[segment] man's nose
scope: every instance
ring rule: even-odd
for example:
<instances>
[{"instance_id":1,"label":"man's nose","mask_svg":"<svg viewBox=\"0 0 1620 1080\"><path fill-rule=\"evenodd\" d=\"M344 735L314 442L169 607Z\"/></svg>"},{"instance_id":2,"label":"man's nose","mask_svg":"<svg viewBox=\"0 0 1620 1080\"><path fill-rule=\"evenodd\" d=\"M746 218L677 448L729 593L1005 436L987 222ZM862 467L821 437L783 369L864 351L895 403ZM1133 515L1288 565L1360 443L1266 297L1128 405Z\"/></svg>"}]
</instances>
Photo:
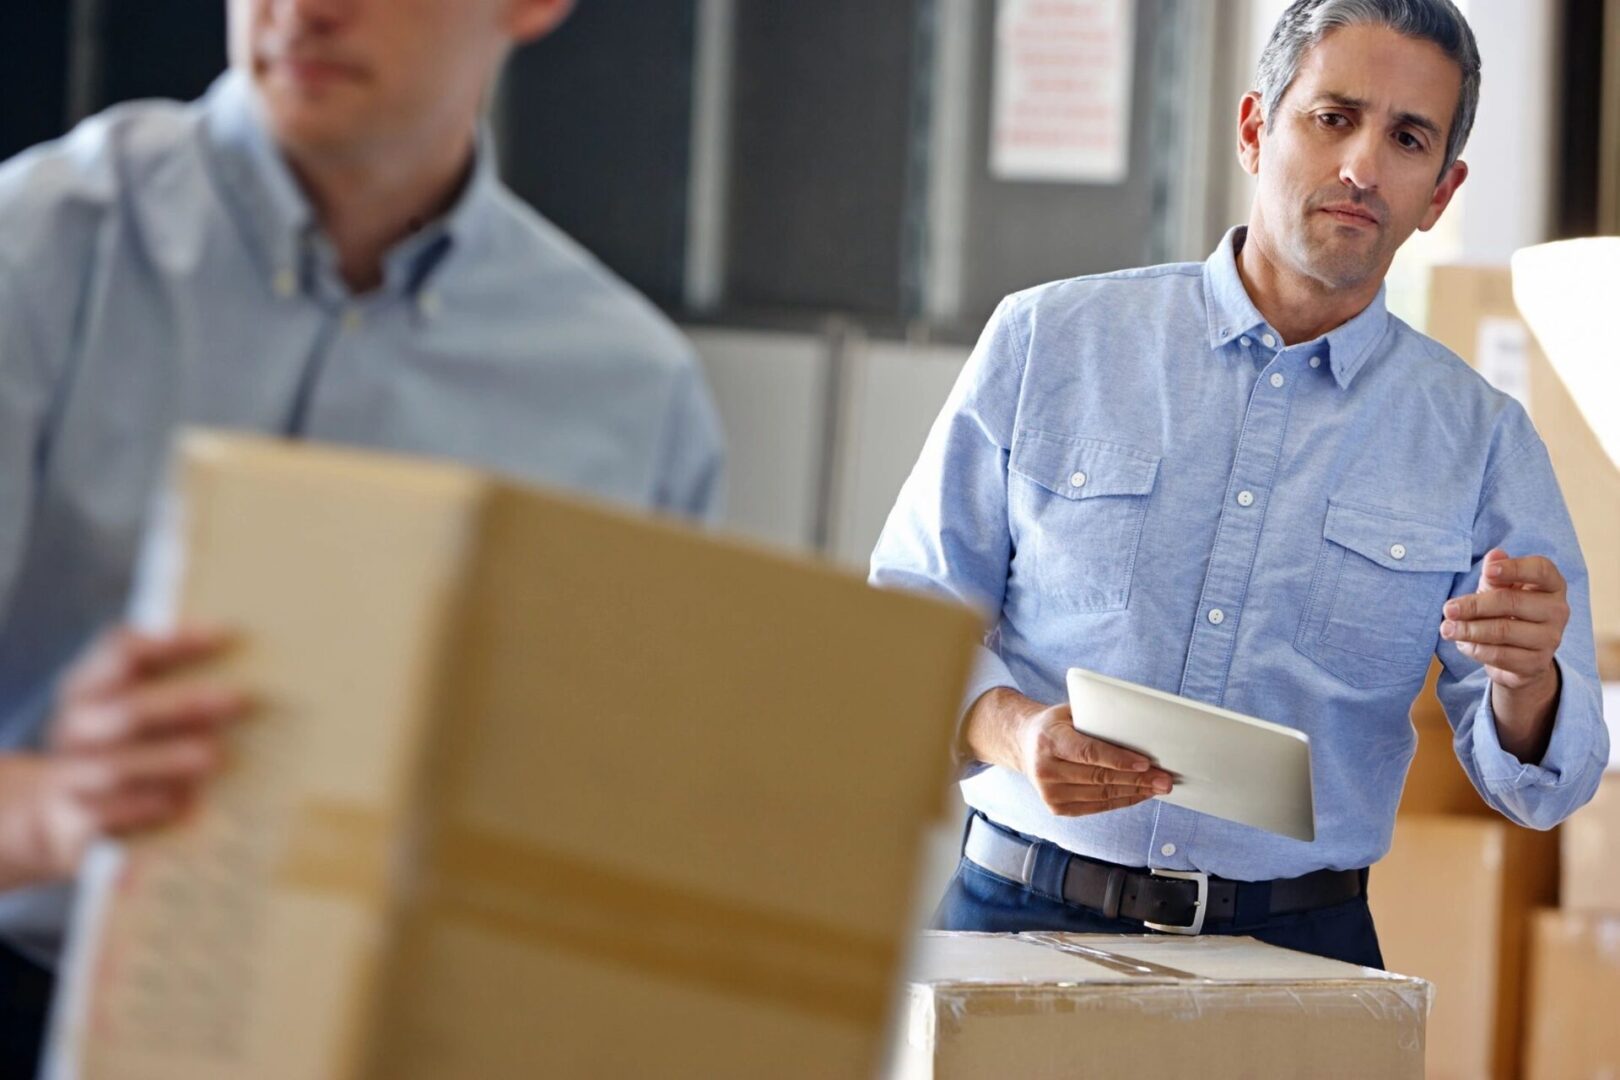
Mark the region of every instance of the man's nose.
<instances>
[{"instance_id":1,"label":"man's nose","mask_svg":"<svg viewBox=\"0 0 1620 1080\"><path fill-rule=\"evenodd\" d=\"M271 5L282 18L307 26L326 27L341 23L351 16L357 0L270 0Z\"/></svg>"},{"instance_id":2,"label":"man's nose","mask_svg":"<svg viewBox=\"0 0 1620 1080\"><path fill-rule=\"evenodd\" d=\"M1381 157L1384 147L1380 135L1370 129L1359 133L1345 145L1345 155L1340 166L1340 180L1346 184L1369 192L1377 190L1381 179Z\"/></svg>"}]
</instances>

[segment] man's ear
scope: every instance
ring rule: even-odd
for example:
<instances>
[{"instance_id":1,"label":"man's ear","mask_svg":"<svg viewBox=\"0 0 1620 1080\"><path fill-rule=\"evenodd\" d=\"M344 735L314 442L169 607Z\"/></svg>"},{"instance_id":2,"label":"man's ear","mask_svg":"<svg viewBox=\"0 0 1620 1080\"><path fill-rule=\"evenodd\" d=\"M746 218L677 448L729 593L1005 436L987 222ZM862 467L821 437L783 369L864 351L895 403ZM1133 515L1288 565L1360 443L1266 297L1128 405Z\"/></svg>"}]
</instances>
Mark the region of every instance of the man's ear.
<instances>
[{"instance_id":1,"label":"man's ear","mask_svg":"<svg viewBox=\"0 0 1620 1080\"><path fill-rule=\"evenodd\" d=\"M1437 185L1418 229L1426 232L1433 228L1459 188L1468 176L1468 167L1465 162L1458 160L1449 167Z\"/></svg>"},{"instance_id":2,"label":"man's ear","mask_svg":"<svg viewBox=\"0 0 1620 1080\"><path fill-rule=\"evenodd\" d=\"M1238 137L1237 152L1239 161L1244 170L1251 175L1258 175L1260 154L1261 133L1264 126L1261 97L1257 91L1248 91L1240 101L1237 133Z\"/></svg>"},{"instance_id":3,"label":"man's ear","mask_svg":"<svg viewBox=\"0 0 1620 1080\"><path fill-rule=\"evenodd\" d=\"M544 37L556 29L567 17L573 9L574 0L510 0L507 6L506 21L507 31L515 44L524 44Z\"/></svg>"}]
</instances>

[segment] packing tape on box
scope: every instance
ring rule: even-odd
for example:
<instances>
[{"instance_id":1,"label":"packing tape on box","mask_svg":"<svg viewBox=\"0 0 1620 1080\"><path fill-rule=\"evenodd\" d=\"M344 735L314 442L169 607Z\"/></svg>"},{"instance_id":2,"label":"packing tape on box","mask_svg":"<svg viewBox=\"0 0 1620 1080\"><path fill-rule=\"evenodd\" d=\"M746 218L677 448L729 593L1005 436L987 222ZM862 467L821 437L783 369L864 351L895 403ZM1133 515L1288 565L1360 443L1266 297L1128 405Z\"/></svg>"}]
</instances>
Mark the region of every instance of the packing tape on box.
<instances>
[{"instance_id":1,"label":"packing tape on box","mask_svg":"<svg viewBox=\"0 0 1620 1080\"><path fill-rule=\"evenodd\" d=\"M341 893L358 899L381 902L389 892L392 876L389 864L392 846L389 842L390 824L382 813L364 805L321 800L307 804L298 811L288 837L287 846L274 874L275 883L306 891Z\"/></svg>"},{"instance_id":2,"label":"packing tape on box","mask_svg":"<svg viewBox=\"0 0 1620 1080\"><path fill-rule=\"evenodd\" d=\"M1021 936L1030 941L1044 945L1059 951L1083 958L1115 972L1139 978L1166 978L1188 981L1205 981L1193 973L1072 941L1057 935L1038 933L1026 933Z\"/></svg>"},{"instance_id":3,"label":"packing tape on box","mask_svg":"<svg viewBox=\"0 0 1620 1080\"><path fill-rule=\"evenodd\" d=\"M886 1009L898 944L615 870L606 865L473 829L450 829L434 843L433 871L421 881L420 903L407 913L420 929L440 918L478 927L538 946L623 964L746 997L771 1000L795 1010L847 1022L866 1023ZM362 902L385 903L391 891L390 828L383 814L365 807L323 801L300 809L275 875L277 883L294 889L345 894Z\"/></svg>"}]
</instances>

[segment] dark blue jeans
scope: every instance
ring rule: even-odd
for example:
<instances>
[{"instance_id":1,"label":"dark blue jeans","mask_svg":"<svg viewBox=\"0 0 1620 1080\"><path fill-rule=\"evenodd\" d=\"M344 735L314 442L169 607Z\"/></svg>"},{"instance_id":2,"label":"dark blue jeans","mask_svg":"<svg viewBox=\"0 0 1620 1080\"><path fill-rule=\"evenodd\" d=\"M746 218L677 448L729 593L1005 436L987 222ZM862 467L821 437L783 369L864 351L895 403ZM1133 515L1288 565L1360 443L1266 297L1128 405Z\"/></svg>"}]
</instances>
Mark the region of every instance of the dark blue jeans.
<instances>
[{"instance_id":1,"label":"dark blue jeans","mask_svg":"<svg viewBox=\"0 0 1620 1080\"><path fill-rule=\"evenodd\" d=\"M1106 934L1136 934L1153 933L1139 921L1123 918L1110 919L1092 910L1067 903L1059 897L1068 855L1052 844L1039 845L1031 886L1018 885L962 858L933 919L935 929L989 932L1053 931ZM1382 970L1384 966L1364 887L1362 895L1348 902L1304 912L1273 916L1263 911L1245 911L1241 902L1235 920L1206 925L1204 933L1248 936L1276 946Z\"/></svg>"},{"instance_id":2,"label":"dark blue jeans","mask_svg":"<svg viewBox=\"0 0 1620 1080\"><path fill-rule=\"evenodd\" d=\"M0 1080L34 1080L38 1069L47 1017L52 997L54 978L50 973L4 944L0 944Z\"/></svg>"}]
</instances>

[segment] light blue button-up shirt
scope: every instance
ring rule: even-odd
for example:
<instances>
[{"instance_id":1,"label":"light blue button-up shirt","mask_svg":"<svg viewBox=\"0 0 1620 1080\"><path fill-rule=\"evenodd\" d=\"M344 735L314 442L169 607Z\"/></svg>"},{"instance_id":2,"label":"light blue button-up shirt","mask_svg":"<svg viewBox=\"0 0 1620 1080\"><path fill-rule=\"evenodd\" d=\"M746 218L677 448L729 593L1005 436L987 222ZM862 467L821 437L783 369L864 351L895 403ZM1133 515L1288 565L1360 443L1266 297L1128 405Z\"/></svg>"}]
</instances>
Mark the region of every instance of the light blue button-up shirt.
<instances>
[{"instance_id":1,"label":"light blue button-up shirt","mask_svg":"<svg viewBox=\"0 0 1620 1080\"><path fill-rule=\"evenodd\" d=\"M196 105L147 102L116 108L0 168L0 746L27 746L37 739L52 678L95 631L121 615L140 538L177 424L213 425L443 457L630 505L701 517L717 509L722 452L717 416L689 345L655 309L502 187L484 150L453 208L387 254L384 285L365 296L351 296L303 194L268 136L248 81L230 73Z\"/></svg>"},{"instance_id":2,"label":"light blue button-up shirt","mask_svg":"<svg viewBox=\"0 0 1620 1080\"><path fill-rule=\"evenodd\" d=\"M925 590L985 606L994 622L964 704L1001 685L1048 703L1065 700L1065 670L1076 665L1297 728L1311 737L1317 840L1299 842L1156 801L1095 816L1054 817L1020 773L976 765L961 785L966 802L1002 824L1106 861L1256 880L1372 864L1387 851L1415 739L1408 712L1437 650L1444 669L1438 686L1462 765L1487 801L1515 822L1546 829L1591 798L1608 757L1584 563L1544 447L1522 408L1446 350L1387 313L1381 293L1362 313L1320 338L1286 348L1246 294L1234 258L1245 232L1235 229L1206 263L1160 266L1050 284L1008 297L993 316L901 492L871 561L874 584ZM1564 680L1549 749L1540 763L1522 763L1499 746L1485 670L1438 635L1445 600L1477 590L1484 554L1493 547L1553 558L1568 581L1571 616L1557 659Z\"/></svg>"}]
</instances>

